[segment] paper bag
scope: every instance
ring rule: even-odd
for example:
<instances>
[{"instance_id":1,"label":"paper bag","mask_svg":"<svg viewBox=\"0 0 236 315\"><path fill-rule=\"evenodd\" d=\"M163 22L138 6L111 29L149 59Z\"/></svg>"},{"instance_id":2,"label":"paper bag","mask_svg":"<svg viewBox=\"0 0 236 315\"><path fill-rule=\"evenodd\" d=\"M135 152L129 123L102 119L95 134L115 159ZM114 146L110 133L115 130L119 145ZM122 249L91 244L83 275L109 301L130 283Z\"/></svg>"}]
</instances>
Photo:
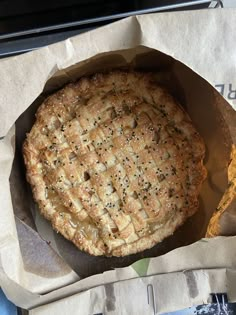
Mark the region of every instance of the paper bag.
<instances>
[{"instance_id":1,"label":"paper bag","mask_svg":"<svg viewBox=\"0 0 236 315\"><path fill-rule=\"evenodd\" d=\"M1 249L1 268L0 279L2 287L9 298L22 307L28 308L70 295L85 289L106 283L138 277L143 261L130 267L108 271L103 274L97 274L106 270L129 265L141 258L161 255L175 248L193 243L204 236L211 216L227 187L227 169L230 158L231 147L234 142L234 133L235 111L207 82L178 60L182 61L211 82L211 76L203 66L207 68L212 56L204 49L204 62L199 60L196 50L198 46L195 42L201 27L205 26L205 40L215 36L213 25L218 21L223 21L229 27L226 16L220 11L199 12L152 15L129 18L104 27L33 52L3 60L0 64L2 75L0 79L0 114L1 120L0 135L4 137L0 142L0 163L2 192L0 196L2 229L0 233ZM203 185L200 201L200 209L196 215L191 218L172 236L152 249L139 254L123 258L95 258L77 250L69 243L53 233L49 225L38 216L38 212L31 211L35 206L24 178L24 170L22 166L21 145L26 132L32 125L35 110L46 95L61 87L66 83L77 79L81 76L115 68L135 69L161 72L160 81L165 84L188 111L196 127L203 136L207 146L206 163L209 174L208 179ZM195 243L193 247L184 247L184 259L181 255L182 248L174 250L174 260L164 256L165 264L160 270L156 264L161 257L150 259L144 268L147 272L160 273L179 271L186 269L227 268L235 267L232 254L234 238L218 238ZM204 257L215 246L218 250L219 257ZM186 37L181 46L179 43L183 33ZM211 40L208 44L214 50L215 41ZM226 279L223 275L220 280L223 288ZM7 182L11 172L11 191ZM229 258L222 263L221 257L226 254ZM231 22L236 24L236 20L231 13ZM178 297L173 301L178 309ZM221 64L228 62L229 58L225 58ZM38 254L39 250L44 253L41 258ZM16 133L13 125L16 120ZM187 28L181 27L184 22ZM229 113L227 120L225 112ZM169 36L165 36L167 29ZM13 212L16 216L15 222Z\"/></svg>"}]
</instances>

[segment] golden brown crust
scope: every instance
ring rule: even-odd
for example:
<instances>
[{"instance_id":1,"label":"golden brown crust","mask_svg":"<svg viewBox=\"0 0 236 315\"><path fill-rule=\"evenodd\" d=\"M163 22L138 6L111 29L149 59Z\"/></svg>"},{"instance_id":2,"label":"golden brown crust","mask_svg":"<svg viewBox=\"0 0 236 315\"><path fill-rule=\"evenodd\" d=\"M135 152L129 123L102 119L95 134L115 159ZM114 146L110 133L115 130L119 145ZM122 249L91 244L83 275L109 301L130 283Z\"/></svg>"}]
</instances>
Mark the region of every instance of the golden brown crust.
<instances>
[{"instance_id":1,"label":"golden brown crust","mask_svg":"<svg viewBox=\"0 0 236 315\"><path fill-rule=\"evenodd\" d=\"M23 146L23 153L27 171L27 178L32 187L34 197L42 213L63 236L70 240L79 248L93 255L123 256L142 251L153 246L174 232L187 218L197 211L199 190L206 174L202 161L204 156L204 143L193 126L188 116L165 90L154 83L152 74L116 71L105 74L97 74L90 78L82 78L76 83L68 85L63 89L46 99L37 112L36 121Z\"/></svg>"}]
</instances>

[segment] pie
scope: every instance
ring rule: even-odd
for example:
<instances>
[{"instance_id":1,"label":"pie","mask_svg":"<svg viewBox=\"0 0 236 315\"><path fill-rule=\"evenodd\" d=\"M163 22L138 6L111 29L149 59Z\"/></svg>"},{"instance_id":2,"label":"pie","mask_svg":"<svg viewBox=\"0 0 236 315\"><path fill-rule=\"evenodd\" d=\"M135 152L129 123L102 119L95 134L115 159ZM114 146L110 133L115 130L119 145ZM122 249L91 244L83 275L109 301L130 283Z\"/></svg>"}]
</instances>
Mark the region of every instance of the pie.
<instances>
[{"instance_id":1,"label":"pie","mask_svg":"<svg viewBox=\"0 0 236 315\"><path fill-rule=\"evenodd\" d=\"M206 176L206 171L203 162L205 152L204 143L187 114L164 88L155 83L155 73L113 71L105 74L100 73L89 77L83 77L78 82L69 84L45 100L36 113L36 120L23 145L23 152L27 173L27 179L32 188L34 199L38 204L41 214L52 223L53 228L75 244L78 248L92 255L123 256L139 252L152 247L173 233L186 219L197 211L199 206L198 197L202 183Z\"/></svg>"}]
</instances>

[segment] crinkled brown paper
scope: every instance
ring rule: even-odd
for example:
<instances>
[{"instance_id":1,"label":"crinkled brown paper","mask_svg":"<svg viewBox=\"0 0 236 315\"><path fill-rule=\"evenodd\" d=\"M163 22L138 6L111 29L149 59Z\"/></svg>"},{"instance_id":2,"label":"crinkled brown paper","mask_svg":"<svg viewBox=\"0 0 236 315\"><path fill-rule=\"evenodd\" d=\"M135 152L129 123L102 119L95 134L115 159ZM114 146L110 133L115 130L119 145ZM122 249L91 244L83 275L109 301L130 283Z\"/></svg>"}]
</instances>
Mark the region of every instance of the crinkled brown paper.
<instances>
[{"instance_id":1,"label":"crinkled brown paper","mask_svg":"<svg viewBox=\"0 0 236 315\"><path fill-rule=\"evenodd\" d=\"M235 56L233 46L235 39L236 16L234 10L207 10L202 11L155 14L129 18L33 52L1 60L0 93L0 136L4 137L0 142L0 183L1 187L0 202L0 283L7 296L18 305L29 308L85 290L106 283L135 278L141 275L162 274L162 290L158 291L159 299L166 302L157 304L157 311L164 311L207 301L211 291L219 292L226 289L232 300L236 299L234 285L228 276L229 270L236 268L234 237L222 237L200 240L205 234L211 217L228 186L227 173L232 146L235 141L235 131L236 113L225 100L203 77L213 85L227 83L235 78L231 66L235 64ZM113 258L93 257L79 251L74 246L52 231L51 227L38 213L29 188L26 184L21 152L21 146L27 131L32 127L35 110L47 94L84 75L115 68L119 68L158 71L157 79L166 85L189 113L196 127L203 136L207 147L205 162L208 172L208 177L201 190L199 212L191 218L175 234L153 248L142 253L123 258ZM224 224L217 220L219 234L224 227L224 235L235 235L235 231L227 232L227 228L235 215L232 201L227 206L231 211L224 211ZM140 258L160 256L148 260L148 268L145 274L138 273L138 267L115 268L129 265ZM199 270L199 274L206 274L206 283L199 280L197 274L192 281L185 277L179 282L177 281L184 270ZM181 289L167 299L171 282L180 284L185 281L187 291L183 297ZM195 280L199 293L193 297L190 287ZM211 272L207 269L217 269L223 272ZM230 270L230 278L233 279L234 272ZM230 103L234 107L234 100L229 98ZM115 269L101 274L96 274L111 269ZM190 68L199 73L202 77L193 72ZM128 281L130 288L135 285ZM91 305L97 305L94 299ZM193 243L193 245L181 247Z\"/></svg>"}]
</instances>

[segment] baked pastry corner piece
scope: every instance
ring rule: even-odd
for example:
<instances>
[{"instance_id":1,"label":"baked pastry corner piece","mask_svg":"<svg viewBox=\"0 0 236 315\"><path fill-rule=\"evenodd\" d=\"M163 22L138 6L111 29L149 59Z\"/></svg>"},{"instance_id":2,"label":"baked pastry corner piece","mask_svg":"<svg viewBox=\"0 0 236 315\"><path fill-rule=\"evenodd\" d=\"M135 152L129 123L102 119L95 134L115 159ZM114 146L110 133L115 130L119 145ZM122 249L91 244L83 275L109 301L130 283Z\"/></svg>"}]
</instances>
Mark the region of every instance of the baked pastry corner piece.
<instances>
[{"instance_id":1,"label":"baked pastry corner piece","mask_svg":"<svg viewBox=\"0 0 236 315\"><path fill-rule=\"evenodd\" d=\"M27 171L27 180L31 185L35 201L38 203L42 215L51 221L53 227L80 249L92 255L123 256L139 252L150 248L172 234L186 219L198 210L198 197L202 183L206 176L206 171L203 165L204 151L204 143L188 116L165 89L155 84L153 74L148 73L114 71L107 74L97 74L70 84L46 99L37 111L35 122L23 145L23 153Z\"/></svg>"}]
</instances>

